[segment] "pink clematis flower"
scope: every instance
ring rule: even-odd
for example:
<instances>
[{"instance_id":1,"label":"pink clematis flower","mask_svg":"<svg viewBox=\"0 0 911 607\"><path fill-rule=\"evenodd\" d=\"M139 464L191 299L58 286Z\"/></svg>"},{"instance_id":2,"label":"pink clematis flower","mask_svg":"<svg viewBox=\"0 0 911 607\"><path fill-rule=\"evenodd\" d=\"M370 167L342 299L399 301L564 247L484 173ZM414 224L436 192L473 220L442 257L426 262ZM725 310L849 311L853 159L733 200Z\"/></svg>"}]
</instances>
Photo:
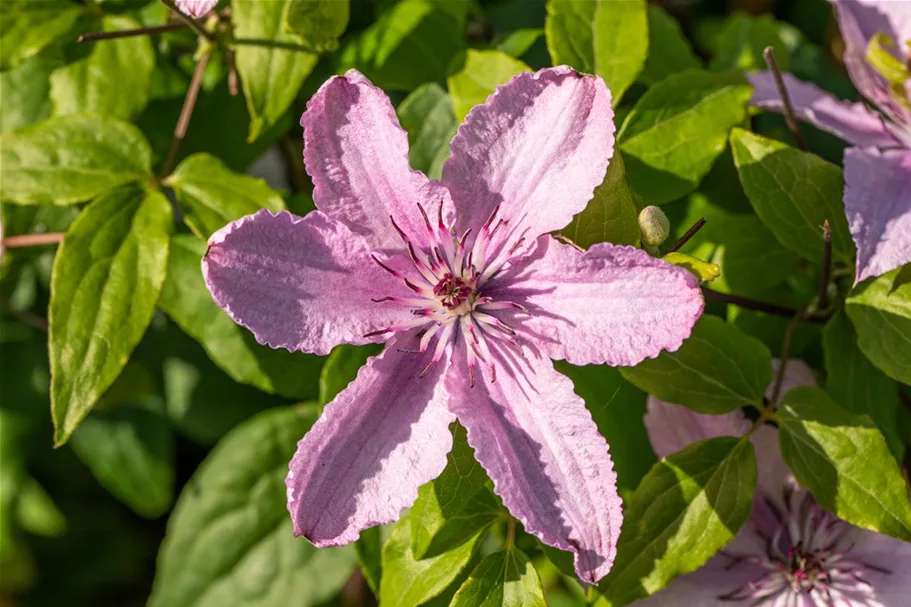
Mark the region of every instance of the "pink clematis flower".
<instances>
[{"instance_id":1,"label":"pink clematis flower","mask_svg":"<svg viewBox=\"0 0 911 607\"><path fill-rule=\"evenodd\" d=\"M175 0L175 5L181 12L190 17L199 19L204 16L216 7L220 0Z\"/></svg>"},{"instance_id":2,"label":"pink clematis flower","mask_svg":"<svg viewBox=\"0 0 911 607\"><path fill-rule=\"evenodd\" d=\"M546 544L575 553L577 574L588 582L600 579L610 569L621 524L621 506L608 447L569 379L554 371L551 357L579 364L629 365L679 347L704 307L695 277L636 248L598 244L585 253L549 236L584 208L603 179L615 143L610 94L603 80L562 67L518 75L471 112L452 142L441 183L409 168L407 138L386 95L355 70L328 80L312 98L303 117L306 167L313 180L317 210L302 218L263 210L226 226L211 237L202 268L214 300L265 345L325 354L337 344L388 344L325 409L321 418L300 442L286 481L295 532L321 547L351 543L364 528L393 521L416 499L418 487L441 474L451 445L450 424L457 418L509 511Z\"/></svg>"},{"instance_id":3,"label":"pink clematis flower","mask_svg":"<svg viewBox=\"0 0 911 607\"><path fill-rule=\"evenodd\" d=\"M784 74L785 83L797 116L857 146L846 149L844 159L845 192L844 203L851 233L857 247L856 282L882 274L911 261L911 80L897 90L890 90L889 82L866 59L867 45L876 34L883 33L893 42L893 48L889 50L901 64L909 60L907 43L911 40L911 2L900 0L832 0L845 44L844 61L855 86L881 113L877 113L863 104L840 101L813 85ZM770 72L747 75L755 90L751 103L764 109L784 111Z\"/></svg>"},{"instance_id":4,"label":"pink clematis flower","mask_svg":"<svg viewBox=\"0 0 911 607\"><path fill-rule=\"evenodd\" d=\"M911 576L907 575L907 563L911 562L911 544L856 527L822 510L808 493L797 485L779 450L777 431L773 426L764 425L751 436L756 453L759 473L751 518L730 543L699 570L679 577L658 593L635 603L636 607L656 607L684 605L688 607L772 606L905 607L911 594ZM661 458L698 441L725 435L741 436L752 426L740 411L720 416L698 414L682 406L666 403L650 396L645 421L653 448ZM781 394L796 386L817 384L812 371L800 360L789 360Z\"/></svg>"}]
</instances>

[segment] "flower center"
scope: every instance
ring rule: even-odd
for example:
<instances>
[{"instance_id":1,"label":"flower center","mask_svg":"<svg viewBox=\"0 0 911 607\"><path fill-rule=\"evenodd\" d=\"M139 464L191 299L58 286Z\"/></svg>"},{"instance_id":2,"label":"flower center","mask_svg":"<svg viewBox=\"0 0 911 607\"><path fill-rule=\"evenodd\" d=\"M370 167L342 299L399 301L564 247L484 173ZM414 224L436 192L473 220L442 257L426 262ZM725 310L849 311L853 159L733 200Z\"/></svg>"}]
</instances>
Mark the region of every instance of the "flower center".
<instances>
[{"instance_id":1,"label":"flower center","mask_svg":"<svg viewBox=\"0 0 911 607\"><path fill-rule=\"evenodd\" d=\"M434 294L447 309L461 315L465 314L471 311L471 300L477 298L474 294L473 290L470 286L466 285L462 278L454 276L448 271L432 290Z\"/></svg>"}]
</instances>

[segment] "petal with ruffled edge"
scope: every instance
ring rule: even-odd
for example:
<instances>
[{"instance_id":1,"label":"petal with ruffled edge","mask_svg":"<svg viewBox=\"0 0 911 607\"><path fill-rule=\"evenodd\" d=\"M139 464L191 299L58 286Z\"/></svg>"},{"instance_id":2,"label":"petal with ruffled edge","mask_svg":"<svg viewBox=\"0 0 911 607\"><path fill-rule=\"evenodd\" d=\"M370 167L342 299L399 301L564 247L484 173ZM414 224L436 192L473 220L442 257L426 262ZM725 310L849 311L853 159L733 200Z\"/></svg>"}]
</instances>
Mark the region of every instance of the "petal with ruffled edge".
<instances>
[{"instance_id":1,"label":"petal with ruffled edge","mask_svg":"<svg viewBox=\"0 0 911 607\"><path fill-rule=\"evenodd\" d=\"M404 286L370 259L366 243L342 224L317 211L300 218L285 211L274 215L269 210L261 210L225 226L210 237L208 250L202 261L202 272L213 299L238 323L252 331L258 342L272 347L326 354L336 345L346 343L358 345L380 340L364 338L365 334L409 319L408 311L398 306L379 305L370 300L398 294L407 295Z\"/></svg>"},{"instance_id":2,"label":"petal with ruffled edge","mask_svg":"<svg viewBox=\"0 0 911 607\"><path fill-rule=\"evenodd\" d=\"M531 247L538 236L565 227L574 215L582 211L603 179L614 145L614 127L610 93L601 77L580 74L566 66L519 74L497 89L483 105L473 108L451 143L452 154L443 167L443 182L449 189L458 210L459 231L472 228L476 233L499 204L498 218L506 223L498 230L492 250L509 255L522 237L524 248Z\"/></svg>"},{"instance_id":3,"label":"petal with ruffled edge","mask_svg":"<svg viewBox=\"0 0 911 607\"><path fill-rule=\"evenodd\" d=\"M478 460L488 473L508 510L545 544L575 553L575 569L581 579L593 583L607 574L613 562L622 519L621 500L616 490L616 478L606 441L600 434L582 399L575 394L570 380L554 370L551 361L528 352L525 359L518 361L493 347L497 368L496 381L492 382L489 370L485 367L481 378L472 388L465 372L464 349L459 348L445 381L450 397L450 407L466 430Z\"/></svg>"},{"instance_id":4,"label":"petal with ruffled edge","mask_svg":"<svg viewBox=\"0 0 911 607\"><path fill-rule=\"evenodd\" d=\"M593 246L585 252L545 236L538 239L537 248L494 281L489 294L496 300L514 301L525 306L530 314L509 313L513 319L550 358L563 359L578 365L606 363L613 366L635 365L646 358L653 358L663 350L675 351L689 335L704 306L698 279L686 270L656 259L639 249L602 243Z\"/></svg>"},{"instance_id":5,"label":"petal with ruffled edge","mask_svg":"<svg viewBox=\"0 0 911 607\"><path fill-rule=\"evenodd\" d=\"M175 0L175 6L183 13L193 18L201 18L215 8L220 0Z\"/></svg>"},{"instance_id":6,"label":"petal with ruffled edge","mask_svg":"<svg viewBox=\"0 0 911 607\"><path fill-rule=\"evenodd\" d=\"M288 491L288 508L294 522L295 534L306 538L319 547L341 545L356 540L361 530L398 519L403 509L408 507L417 499L418 487L439 475L445 467L452 440L448 427L455 419L445 406L446 397L442 380L445 365L436 365L427 376L420 377L423 366L413 353L401 352L393 341L380 356L370 359L352 383L327 405L321 417L299 443L286 480Z\"/></svg>"},{"instance_id":7,"label":"petal with ruffled edge","mask_svg":"<svg viewBox=\"0 0 911 607\"><path fill-rule=\"evenodd\" d=\"M844 203L850 230L857 248L856 282L882 274L907 263L911 262L911 150L890 150L881 152L873 149L850 148L845 151L844 164L845 186Z\"/></svg>"},{"instance_id":8,"label":"petal with ruffled edge","mask_svg":"<svg viewBox=\"0 0 911 607\"><path fill-rule=\"evenodd\" d=\"M391 216L416 244L426 245L427 231L417 206L421 203L432 217L439 212L440 204L445 202L447 218L452 212L447 190L409 166L407 134L400 125L392 105L385 93L357 71L351 70L344 75L330 78L309 101L300 122L304 130L304 159L306 168L314 183L313 197L317 208L364 237L371 247L386 251L402 249L402 240L393 227Z\"/></svg>"},{"instance_id":9,"label":"petal with ruffled edge","mask_svg":"<svg viewBox=\"0 0 911 607\"><path fill-rule=\"evenodd\" d=\"M812 84L798 79L789 74L783 74L783 79L793 108L798 118L835 135L852 144L857 145L884 147L893 147L899 145L899 141L891 134L882 118L862 103L842 101ZM754 72L746 75L754 90L750 104L769 111L783 112L783 104L771 72Z\"/></svg>"}]
</instances>

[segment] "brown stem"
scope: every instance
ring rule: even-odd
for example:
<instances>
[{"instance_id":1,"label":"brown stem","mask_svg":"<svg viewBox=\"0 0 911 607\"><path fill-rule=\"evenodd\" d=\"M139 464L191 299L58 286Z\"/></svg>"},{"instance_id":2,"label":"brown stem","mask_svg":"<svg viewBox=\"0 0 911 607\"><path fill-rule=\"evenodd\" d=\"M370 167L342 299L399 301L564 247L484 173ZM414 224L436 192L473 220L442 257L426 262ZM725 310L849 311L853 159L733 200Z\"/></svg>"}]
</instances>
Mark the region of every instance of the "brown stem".
<instances>
[{"instance_id":1,"label":"brown stem","mask_svg":"<svg viewBox=\"0 0 911 607\"><path fill-rule=\"evenodd\" d=\"M706 223L706 218L701 218L689 228L686 233L666 250L665 254L677 251L689 241Z\"/></svg>"},{"instance_id":2,"label":"brown stem","mask_svg":"<svg viewBox=\"0 0 911 607\"><path fill-rule=\"evenodd\" d=\"M774 78L779 95L782 101L787 125L793 134L798 147L804 151L808 150L802 134L786 87L784 83L781 71L775 58L773 47L770 46L765 48L763 55L768 66Z\"/></svg>"},{"instance_id":3,"label":"brown stem","mask_svg":"<svg viewBox=\"0 0 911 607\"><path fill-rule=\"evenodd\" d=\"M106 32L93 32L80 35L77 39L78 43L97 41L156 34L171 31L187 28L188 24L181 22L179 23L173 23L157 26Z\"/></svg>"},{"instance_id":4,"label":"brown stem","mask_svg":"<svg viewBox=\"0 0 911 607\"><path fill-rule=\"evenodd\" d=\"M25 247L38 245L55 244L63 241L64 233L56 232L58 233L30 234L13 236L9 236L2 239L2 245L8 248Z\"/></svg>"},{"instance_id":5,"label":"brown stem","mask_svg":"<svg viewBox=\"0 0 911 607\"><path fill-rule=\"evenodd\" d=\"M215 42L215 36L211 33L205 30L199 22L180 11L176 6L173 0L161 0L171 10L174 15L185 23L199 35L211 42Z\"/></svg>"},{"instance_id":6,"label":"brown stem","mask_svg":"<svg viewBox=\"0 0 911 607\"><path fill-rule=\"evenodd\" d=\"M818 310L823 311L828 308L828 287L831 277L832 255L832 235L829 221L825 220L823 226L824 255L818 302Z\"/></svg>"},{"instance_id":7,"label":"brown stem","mask_svg":"<svg viewBox=\"0 0 911 607\"><path fill-rule=\"evenodd\" d=\"M211 53L204 53L197 62L182 108L174 133L174 137L165 163L160 174L162 178L167 177L174 166L180 146L186 134L202 83L203 75Z\"/></svg>"},{"instance_id":8,"label":"brown stem","mask_svg":"<svg viewBox=\"0 0 911 607\"><path fill-rule=\"evenodd\" d=\"M782 387L788 360L790 348L794 333L801 320L803 320L805 314L804 310L798 310L794 315L788 325L785 332L781 353L779 357L779 364L774 381L772 392L769 400L771 409L776 408Z\"/></svg>"},{"instance_id":9,"label":"brown stem","mask_svg":"<svg viewBox=\"0 0 911 607\"><path fill-rule=\"evenodd\" d=\"M0 298L0 310L10 314L19 320L40 330L46 334L48 331L48 322L46 319L27 311L17 310L11 307L7 298Z\"/></svg>"},{"instance_id":10,"label":"brown stem","mask_svg":"<svg viewBox=\"0 0 911 607\"><path fill-rule=\"evenodd\" d=\"M225 54L225 58L228 70L228 88L231 96L236 96L239 92L239 82L234 51L226 49Z\"/></svg>"}]
</instances>

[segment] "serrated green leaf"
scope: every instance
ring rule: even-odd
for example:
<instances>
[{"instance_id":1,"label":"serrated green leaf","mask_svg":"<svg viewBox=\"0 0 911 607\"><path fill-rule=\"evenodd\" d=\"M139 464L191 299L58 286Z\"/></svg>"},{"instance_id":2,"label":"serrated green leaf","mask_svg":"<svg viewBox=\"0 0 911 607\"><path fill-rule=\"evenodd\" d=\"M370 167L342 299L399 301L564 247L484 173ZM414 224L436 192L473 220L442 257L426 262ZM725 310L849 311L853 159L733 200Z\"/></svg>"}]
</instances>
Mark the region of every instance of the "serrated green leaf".
<instances>
[{"instance_id":1,"label":"serrated green leaf","mask_svg":"<svg viewBox=\"0 0 911 607\"><path fill-rule=\"evenodd\" d=\"M736 69L746 71L768 70L763 53L767 47L772 46L780 71L788 71L789 50L781 35L779 23L769 15L754 16L738 13L729 18L718 35L716 49L709 67L714 70Z\"/></svg>"},{"instance_id":2,"label":"serrated green leaf","mask_svg":"<svg viewBox=\"0 0 911 607\"><path fill-rule=\"evenodd\" d=\"M898 418L900 405L898 385L879 370L864 356L858 346L858 338L853 326L844 312L839 311L827 323L823 332L822 340L827 378L826 390L839 404L852 413L869 415L881 430L897 460L901 461L905 449L898 428Z\"/></svg>"},{"instance_id":3,"label":"serrated green leaf","mask_svg":"<svg viewBox=\"0 0 911 607\"><path fill-rule=\"evenodd\" d=\"M297 35L286 32L283 26L292 0L275 0L264 2L257 0L232 0L232 20L234 27L236 66L241 79L251 119L248 141L253 141L281 119L298 93L303 82L316 65L319 55L304 50L301 39Z\"/></svg>"},{"instance_id":4,"label":"serrated green leaf","mask_svg":"<svg viewBox=\"0 0 911 607\"><path fill-rule=\"evenodd\" d=\"M344 32L349 21L350 13L349 0L291 0L286 17L286 24L289 31L299 36L304 45L318 52L329 52L338 48L338 39Z\"/></svg>"},{"instance_id":5,"label":"serrated green leaf","mask_svg":"<svg viewBox=\"0 0 911 607\"><path fill-rule=\"evenodd\" d=\"M450 95L437 83L429 83L421 86L411 93L398 107L396 111L402 127L408 132L409 146L409 160L412 168L423 172L433 180L441 177L443 164L450 154L449 144L457 129L459 124L455 116Z\"/></svg>"},{"instance_id":6,"label":"serrated green leaf","mask_svg":"<svg viewBox=\"0 0 911 607\"><path fill-rule=\"evenodd\" d=\"M416 607L432 599L441 593L455 580L471 559L481 534L455 548L438 556L419 560L415 558L411 551L411 523L406 516L397 523L383 548L382 557L382 575L379 594L379 607Z\"/></svg>"},{"instance_id":7,"label":"serrated green leaf","mask_svg":"<svg viewBox=\"0 0 911 607\"><path fill-rule=\"evenodd\" d=\"M0 199L23 204L68 204L85 201L125 183L150 179L151 175L151 152L148 144L141 132L131 124L110 118L75 115L50 119L18 131L0 136Z\"/></svg>"},{"instance_id":8,"label":"serrated green leaf","mask_svg":"<svg viewBox=\"0 0 911 607\"><path fill-rule=\"evenodd\" d=\"M232 221L265 208L276 213L285 209L285 202L264 180L236 173L227 168L221 160L209 154L201 153L186 158L164 182L173 188L187 224L197 236L206 239L214 232Z\"/></svg>"},{"instance_id":9,"label":"serrated green leaf","mask_svg":"<svg viewBox=\"0 0 911 607\"><path fill-rule=\"evenodd\" d=\"M84 7L66 0L4 0L0 5L0 69L15 67L23 61L35 55L66 33L74 26L78 18L85 13Z\"/></svg>"},{"instance_id":10,"label":"serrated green leaf","mask_svg":"<svg viewBox=\"0 0 911 607\"><path fill-rule=\"evenodd\" d=\"M600 75L610 88L614 106L618 105L624 93L635 80L642 69L648 53L648 20L645 0L599 0L580 2L573 0L548 0L545 27L547 45L554 65L567 64L581 71Z\"/></svg>"},{"instance_id":11,"label":"serrated green leaf","mask_svg":"<svg viewBox=\"0 0 911 607\"><path fill-rule=\"evenodd\" d=\"M832 230L832 245L834 257L846 261L853 261L855 248L849 232L842 199L843 181L841 169L810 153L804 152L777 141L759 136L741 129L734 129L731 135L731 144L735 161L743 188L757 214L782 245L813 262L820 263L823 257L823 222L828 219Z\"/></svg>"},{"instance_id":12,"label":"serrated green leaf","mask_svg":"<svg viewBox=\"0 0 911 607\"><path fill-rule=\"evenodd\" d=\"M747 405L761 402L766 388L772 379L771 355L768 349L760 342L714 316L704 315L695 324L692 334L676 352L662 352L656 359L648 359L636 366L620 369L624 376L637 387L667 402L683 405L701 413L718 414L729 412Z\"/></svg>"},{"instance_id":13,"label":"serrated green leaf","mask_svg":"<svg viewBox=\"0 0 911 607\"><path fill-rule=\"evenodd\" d=\"M322 604L341 589L354 566L355 556L351 547L318 549L303 539L294 537L291 520L286 509L287 496L284 481L296 443L309 429L316 418L315 406L298 406L267 411L238 426L216 446L185 487L168 522L167 532L159 554L150 607L271 607L277 605L313 606Z\"/></svg>"},{"instance_id":14,"label":"serrated green leaf","mask_svg":"<svg viewBox=\"0 0 911 607\"><path fill-rule=\"evenodd\" d=\"M521 72L532 70L525 63L502 52L494 50L477 50L471 49L465 52L464 60L459 71L447 78L447 84L451 97L456 119L461 122L475 105L483 104L499 85L506 83L511 77Z\"/></svg>"},{"instance_id":15,"label":"serrated green leaf","mask_svg":"<svg viewBox=\"0 0 911 607\"><path fill-rule=\"evenodd\" d=\"M786 393L779 409L780 418L779 437L782 455L799 482L810 491L821 506L833 514L859 527L882 533L911 542L911 497L898 465L890 453L884 437L868 417L852 414L842 408L821 389L814 387L798 387Z\"/></svg>"},{"instance_id":16,"label":"serrated green leaf","mask_svg":"<svg viewBox=\"0 0 911 607\"><path fill-rule=\"evenodd\" d=\"M603 182L595 189L593 197L584 210L574 217L572 221L561 233L578 245L585 248L600 242L609 242L614 244L638 246L640 239L640 231L638 225L638 209L631 190L627 184L623 158L619 151L615 151L614 155L610 162Z\"/></svg>"},{"instance_id":17,"label":"serrated green leaf","mask_svg":"<svg viewBox=\"0 0 911 607\"><path fill-rule=\"evenodd\" d=\"M644 67L637 80L648 85L654 84L676 73L691 69L697 69L702 67L702 62L695 54L689 42L683 33L679 23L660 6L656 4L648 4L648 54Z\"/></svg>"},{"instance_id":18,"label":"serrated green leaf","mask_svg":"<svg viewBox=\"0 0 911 607\"><path fill-rule=\"evenodd\" d=\"M164 196L135 184L122 187L100 198L84 209L68 231L56 255L51 282L51 296L49 308L49 348L51 368L51 410L55 428L55 444L64 443L96 402L118 376L149 325L164 281L168 260L168 243L173 221L170 204Z\"/></svg>"},{"instance_id":19,"label":"serrated green leaf","mask_svg":"<svg viewBox=\"0 0 911 607\"><path fill-rule=\"evenodd\" d=\"M50 116L50 73L61 63L58 59L47 54L42 54L29 59L14 69L4 71L0 71L0 133L15 130L38 122Z\"/></svg>"},{"instance_id":20,"label":"serrated green leaf","mask_svg":"<svg viewBox=\"0 0 911 607\"><path fill-rule=\"evenodd\" d=\"M423 559L440 555L474 539L479 533L502 518L505 513L498 499L486 485L488 478L483 468L476 461L473 450L467 442L467 433L461 425L455 424L451 429L453 436L453 448L447 456L447 466L436 479L420 487L417 499L409 516L411 523L411 552L416 559Z\"/></svg>"},{"instance_id":21,"label":"serrated green leaf","mask_svg":"<svg viewBox=\"0 0 911 607\"><path fill-rule=\"evenodd\" d=\"M486 556L472 572L467 580L456 593L451 603L451 607L547 607L541 581L533 565L526 555L517 548L511 547Z\"/></svg>"},{"instance_id":22,"label":"serrated green leaf","mask_svg":"<svg viewBox=\"0 0 911 607\"><path fill-rule=\"evenodd\" d=\"M213 301L205 285L200 268L201 260L206 250L206 244L194 236L180 235L172 239L167 279L162 290L159 305L183 330L203 346L211 359L234 380L254 386L264 391L294 398L308 399L317 397L321 359L313 355L272 348L258 344L250 331L236 324Z\"/></svg>"},{"instance_id":23,"label":"serrated green leaf","mask_svg":"<svg viewBox=\"0 0 911 607\"><path fill-rule=\"evenodd\" d=\"M145 107L148 102L155 61L155 56L150 38L143 36L134 36L94 43L88 55L74 62L56 69L50 77L52 112L55 116L88 112L104 114L126 119L135 118ZM127 16L107 16L102 19L101 31L110 32L141 27L137 21Z\"/></svg>"},{"instance_id":24,"label":"serrated green leaf","mask_svg":"<svg viewBox=\"0 0 911 607\"><path fill-rule=\"evenodd\" d=\"M638 101L624 122L619 135L620 148L624 155L628 182L646 204L662 204L679 198L694 190L709 171L714 161L724 150L730 129L744 120L751 89L742 75L737 73L715 73L698 70L689 70L672 75L651 87Z\"/></svg>"},{"instance_id":25,"label":"serrated green leaf","mask_svg":"<svg viewBox=\"0 0 911 607\"><path fill-rule=\"evenodd\" d=\"M364 346L354 346L346 344L342 344L335 347L326 359L320 374L319 385L319 405L323 406L332 400L354 380L360 370L366 363L369 358L378 354L383 349L378 345L371 344Z\"/></svg>"},{"instance_id":26,"label":"serrated green leaf","mask_svg":"<svg viewBox=\"0 0 911 607\"><path fill-rule=\"evenodd\" d=\"M618 607L655 593L679 575L696 570L732 539L750 515L757 478L756 461L752 443L733 437L719 437L696 443L657 462L624 506L625 524L618 542L617 555L611 573L598 585L603 597L596 604Z\"/></svg>"},{"instance_id":27,"label":"serrated green leaf","mask_svg":"<svg viewBox=\"0 0 911 607\"><path fill-rule=\"evenodd\" d=\"M872 280L865 281L854 288L846 300L846 311L858 334L858 346L871 362L893 379L911 385L911 274L907 266L884 274Z\"/></svg>"}]
</instances>

